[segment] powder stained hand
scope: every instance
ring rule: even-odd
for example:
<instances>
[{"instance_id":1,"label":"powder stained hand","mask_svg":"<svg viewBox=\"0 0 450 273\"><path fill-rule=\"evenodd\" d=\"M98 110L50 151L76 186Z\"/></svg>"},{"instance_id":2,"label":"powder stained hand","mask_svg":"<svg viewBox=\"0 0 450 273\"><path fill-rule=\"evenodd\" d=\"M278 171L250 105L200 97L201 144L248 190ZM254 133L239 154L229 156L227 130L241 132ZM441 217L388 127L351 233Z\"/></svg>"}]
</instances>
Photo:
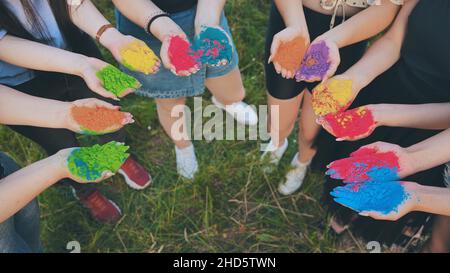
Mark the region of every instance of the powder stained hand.
<instances>
[{"instance_id":1,"label":"powder stained hand","mask_svg":"<svg viewBox=\"0 0 450 273\"><path fill-rule=\"evenodd\" d=\"M104 172L108 172L116 173L128 157L129 155L126 151L130 148L124 144L113 141L103 145L95 145L91 147L83 147L74 149L68 158L67 161L68 168L72 175L84 181L95 181L101 178Z\"/></svg>"},{"instance_id":2,"label":"powder stained hand","mask_svg":"<svg viewBox=\"0 0 450 273\"><path fill-rule=\"evenodd\" d=\"M73 119L80 127L83 133L90 135L95 135L108 133L113 132L121 128L126 117L126 113L115 110L102 107L81 107L75 106L71 108L71 114Z\"/></svg>"},{"instance_id":3,"label":"powder stained hand","mask_svg":"<svg viewBox=\"0 0 450 273\"><path fill-rule=\"evenodd\" d=\"M131 76L124 73L117 68L111 65L109 65L97 72L97 76L101 82L103 87L108 91L112 93L118 97L122 97L127 91L136 89L140 87L141 85L137 79Z\"/></svg>"},{"instance_id":4,"label":"powder stained hand","mask_svg":"<svg viewBox=\"0 0 450 273\"><path fill-rule=\"evenodd\" d=\"M289 71L297 71L301 66L305 53L307 49L307 44L304 37L300 36L288 42L282 43L279 47L273 59L273 63L278 63L281 67Z\"/></svg>"},{"instance_id":5,"label":"powder stained hand","mask_svg":"<svg viewBox=\"0 0 450 273\"><path fill-rule=\"evenodd\" d=\"M233 46L229 37L224 30L218 27L213 27L203 26L200 32L196 37L194 42L193 49L197 57L201 63L206 65L217 66L223 63L231 63L233 55Z\"/></svg>"},{"instance_id":6,"label":"powder stained hand","mask_svg":"<svg viewBox=\"0 0 450 273\"><path fill-rule=\"evenodd\" d=\"M331 113L336 113L341 111L345 111L351 104L353 99L352 82L351 80L341 79L331 79L323 83L319 84L313 91L312 105L315 113L318 116L324 116Z\"/></svg>"},{"instance_id":7,"label":"powder stained hand","mask_svg":"<svg viewBox=\"0 0 450 273\"><path fill-rule=\"evenodd\" d=\"M193 68L197 68L201 65L198 60L194 51L192 50L190 42L184 38L178 35L170 37L168 51L168 56L171 63L175 68L176 72L178 73L182 71L188 71Z\"/></svg>"},{"instance_id":8,"label":"powder stained hand","mask_svg":"<svg viewBox=\"0 0 450 273\"><path fill-rule=\"evenodd\" d=\"M361 138L369 135L376 128L376 123L372 114L372 111L366 107L360 107L358 108L333 114L329 114L325 116L321 120L322 126L329 132L336 137L342 139L353 140Z\"/></svg>"},{"instance_id":9,"label":"powder stained hand","mask_svg":"<svg viewBox=\"0 0 450 273\"><path fill-rule=\"evenodd\" d=\"M335 179L341 179L346 183L356 183L370 181L395 181L399 179L399 175L398 174L400 170L399 158L396 153L392 151L380 152L372 148L363 148L352 154L349 158L337 160L329 164L326 174Z\"/></svg>"},{"instance_id":10,"label":"powder stained hand","mask_svg":"<svg viewBox=\"0 0 450 273\"><path fill-rule=\"evenodd\" d=\"M146 44L140 41L136 41L129 44L123 48L120 52L122 59L123 64L129 69L133 71L138 71L143 73L147 75L154 73L155 68L159 62L159 58L155 54Z\"/></svg>"},{"instance_id":11,"label":"powder stained hand","mask_svg":"<svg viewBox=\"0 0 450 273\"><path fill-rule=\"evenodd\" d=\"M319 81L323 80L331 66L330 57L330 50L327 45L325 41L319 41L321 42L314 43L310 46L305 55L302 62L301 67L296 73L296 81Z\"/></svg>"},{"instance_id":12,"label":"powder stained hand","mask_svg":"<svg viewBox=\"0 0 450 273\"><path fill-rule=\"evenodd\" d=\"M341 187L337 187L330 193L336 202L358 212L377 212L386 215L394 212L398 212L399 207L407 201L411 196L405 189L401 182L395 181L372 181L370 182L365 182L356 184L352 184Z\"/></svg>"}]
</instances>

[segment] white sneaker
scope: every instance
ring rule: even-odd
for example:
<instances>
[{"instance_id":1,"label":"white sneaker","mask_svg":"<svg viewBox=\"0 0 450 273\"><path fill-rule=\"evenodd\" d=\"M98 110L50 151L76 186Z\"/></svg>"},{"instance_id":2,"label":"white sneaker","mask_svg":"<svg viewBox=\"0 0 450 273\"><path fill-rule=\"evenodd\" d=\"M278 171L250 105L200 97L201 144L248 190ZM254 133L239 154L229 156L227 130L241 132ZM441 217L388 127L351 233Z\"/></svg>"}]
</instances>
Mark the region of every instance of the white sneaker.
<instances>
[{"instance_id":1,"label":"white sneaker","mask_svg":"<svg viewBox=\"0 0 450 273\"><path fill-rule=\"evenodd\" d=\"M213 104L220 109L224 110L226 112L235 118L237 122L241 123L242 124L253 126L253 125L257 125L258 121L258 117L257 114L253 108L249 105L242 101L238 102L228 105L224 105L221 103L213 96L212 99Z\"/></svg>"},{"instance_id":2,"label":"white sneaker","mask_svg":"<svg viewBox=\"0 0 450 273\"><path fill-rule=\"evenodd\" d=\"M298 161L298 152L294 157L291 163L291 166L295 168L291 170L287 173L286 177L286 181L284 183L280 183L278 189L279 193L283 195L289 195L293 193L298 190L301 186L303 182L306 175L307 170L311 162L311 160L305 163L302 163Z\"/></svg>"},{"instance_id":3,"label":"white sneaker","mask_svg":"<svg viewBox=\"0 0 450 273\"><path fill-rule=\"evenodd\" d=\"M190 146L183 149L179 149L178 147L175 147L176 154L176 158L177 170L178 174L185 178L189 179L193 179L195 174L198 170L198 164L195 153L193 144Z\"/></svg>"},{"instance_id":4,"label":"white sneaker","mask_svg":"<svg viewBox=\"0 0 450 273\"><path fill-rule=\"evenodd\" d=\"M269 143L261 157L261 160L263 160L267 157L269 157L269 165L262 168L265 173L269 173L273 172L279 163L284 154L287 149L288 145L288 139L286 138L282 146L277 148L278 147L275 147L271 139L270 143Z\"/></svg>"}]
</instances>

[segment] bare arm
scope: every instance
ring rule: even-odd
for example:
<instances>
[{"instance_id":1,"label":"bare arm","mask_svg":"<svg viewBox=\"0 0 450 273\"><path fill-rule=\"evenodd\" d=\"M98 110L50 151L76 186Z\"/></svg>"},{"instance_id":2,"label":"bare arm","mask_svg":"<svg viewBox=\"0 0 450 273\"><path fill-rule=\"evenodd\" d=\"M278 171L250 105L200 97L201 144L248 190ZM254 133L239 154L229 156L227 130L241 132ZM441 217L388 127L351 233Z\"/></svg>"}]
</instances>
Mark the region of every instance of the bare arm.
<instances>
[{"instance_id":1,"label":"bare arm","mask_svg":"<svg viewBox=\"0 0 450 273\"><path fill-rule=\"evenodd\" d=\"M436 135L421 142L406 148L406 150L409 154L411 159L410 161L414 167L412 173L416 173L422 171L444 164L450 161L450 150L447 148L450 147L450 129L448 129Z\"/></svg>"},{"instance_id":2,"label":"bare arm","mask_svg":"<svg viewBox=\"0 0 450 273\"><path fill-rule=\"evenodd\" d=\"M87 57L64 50L39 43L15 37L16 36L7 35L2 39L0 41L0 60L18 66L30 69L53 72L57 72L80 76L82 75L83 68L87 63Z\"/></svg>"},{"instance_id":3,"label":"bare arm","mask_svg":"<svg viewBox=\"0 0 450 273\"><path fill-rule=\"evenodd\" d=\"M450 128L450 103L433 103L431 104L405 105L393 104L386 104L370 105L368 108L373 109L375 119L379 126L402 127L436 130Z\"/></svg>"},{"instance_id":4,"label":"bare arm","mask_svg":"<svg viewBox=\"0 0 450 273\"><path fill-rule=\"evenodd\" d=\"M215 26L219 25L222 11L223 11L226 0L199 0L197 6L197 10L195 20L196 33L199 33L199 30L202 25Z\"/></svg>"},{"instance_id":5,"label":"bare arm","mask_svg":"<svg viewBox=\"0 0 450 273\"><path fill-rule=\"evenodd\" d=\"M448 188L433 187L427 186L418 186L416 193L420 201L416 205L415 210L425 212L442 215L450 216L450 189Z\"/></svg>"},{"instance_id":6,"label":"bare arm","mask_svg":"<svg viewBox=\"0 0 450 273\"><path fill-rule=\"evenodd\" d=\"M118 110L119 108L108 103L94 98L79 100L72 102L65 102L41 98L28 95L5 86L0 85L0 124L32 126L50 128L67 129L79 133L83 133L82 125L78 124L72 116L72 107L105 108L113 110ZM123 123L108 129L112 131L118 130L127 124L133 122L131 114L125 113L125 117ZM104 132L96 132L101 135Z\"/></svg>"},{"instance_id":7,"label":"bare arm","mask_svg":"<svg viewBox=\"0 0 450 273\"><path fill-rule=\"evenodd\" d=\"M274 0L275 4L283 19L286 27L291 27L303 30L307 30L307 26L305 16L303 11L303 7L302 0Z\"/></svg>"},{"instance_id":8,"label":"bare arm","mask_svg":"<svg viewBox=\"0 0 450 273\"><path fill-rule=\"evenodd\" d=\"M148 0L135 0L131 1L127 0L113 0L113 2L119 11L130 20L137 25L144 29L147 27L147 23L151 16L159 12L162 12L152 1ZM161 41L165 39L167 35L176 35L183 32L180 28L174 21L167 17L161 17L156 20L152 23L150 31L157 38Z\"/></svg>"},{"instance_id":9,"label":"bare arm","mask_svg":"<svg viewBox=\"0 0 450 273\"><path fill-rule=\"evenodd\" d=\"M66 118L70 108L70 103L35 97L14 90L5 86L0 86L0 124L33 126L51 128L66 128Z\"/></svg>"},{"instance_id":10,"label":"bare arm","mask_svg":"<svg viewBox=\"0 0 450 273\"><path fill-rule=\"evenodd\" d=\"M361 60L344 73L347 76L353 80L355 92L359 92L362 88L366 86L382 73L388 69L398 61L400 57L400 51L403 43L409 16L418 1L419 0L408 0L401 9L397 17L389 31L378 40L370 47Z\"/></svg>"},{"instance_id":11,"label":"bare arm","mask_svg":"<svg viewBox=\"0 0 450 273\"><path fill-rule=\"evenodd\" d=\"M365 40L376 35L388 27L393 21L400 7L389 0L382 0L380 5L374 5L358 13L347 20L343 23L322 34L318 39L328 39L336 43L339 48L340 48Z\"/></svg>"},{"instance_id":12,"label":"bare arm","mask_svg":"<svg viewBox=\"0 0 450 273\"><path fill-rule=\"evenodd\" d=\"M0 180L0 202L2 205L0 209L0 223L4 221L16 213L25 206L46 189L65 177L67 177L67 172L63 165L65 161L59 153L50 157L35 163L12 174Z\"/></svg>"}]
</instances>

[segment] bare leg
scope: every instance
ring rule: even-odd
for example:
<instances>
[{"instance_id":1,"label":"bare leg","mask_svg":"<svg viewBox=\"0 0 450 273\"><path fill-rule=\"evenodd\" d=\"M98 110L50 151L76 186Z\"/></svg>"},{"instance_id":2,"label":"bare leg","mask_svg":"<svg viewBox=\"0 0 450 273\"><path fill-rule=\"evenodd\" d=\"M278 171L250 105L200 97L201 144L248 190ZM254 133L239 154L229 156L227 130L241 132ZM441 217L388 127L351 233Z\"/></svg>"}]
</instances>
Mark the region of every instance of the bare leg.
<instances>
[{"instance_id":1,"label":"bare leg","mask_svg":"<svg viewBox=\"0 0 450 273\"><path fill-rule=\"evenodd\" d=\"M182 112L181 116L172 116L172 110L176 107L184 107L186 99L184 98L177 98L173 99L156 99L158 116L159 116L159 120L162 126L165 131L173 141L176 146L181 149L191 146L191 142L187 135L183 136L181 140L180 137L172 136L172 129L175 123L175 122L179 122L181 118L185 128L187 128L186 125L185 114L186 113ZM175 111L175 114L178 114L179 111Z\"/></svg>"},{"instance_id":2,"label":"bare leg","mask_svg":"<svg viewBox=\"0 0 450 273\"><path fill-rule=\"evenodd\" d=\"M240 72L238 66L235 69L226 75L219 77L214 78L210 78L205 81L205 85L208 89L218 101L224 105L229 105L243 100L245 96L245 88L244 88Z\"/></svg>"},{"instance_id":3,"label":"bare leg","mask_svg":"<svg viewBox=\"0 0 450 273\"><path fill-rule=\"evenodd\" d=\"M298 158L300 162L308 162L313 158L316 153L316 149L313 148L314 141L318 134L320 130L320 126L316 122L316 116L313 110L312 105L312 95L308 92L303 92L304 96L301 115L300 116L299 132L298 136L299 154L299 158Z\"/></svg>"},{"instance_id":4,"label":"bare leg","mask_svg":"<svg viewBox=\"0 0 450 273\"><path fill-rule=\"evenodd\" d=\"M291 99L286 100L282 100L275 98L268 94L269 120L269 128L272 140L277 142L273 143L276 147L280 147L283 143L286 138L290 135L295 125L296 120L298 115L303 95L301 94ZM278 106L279 110L279 117L272 117L272 113L270 113L271 106Z\"/></svg>"}]
</instances>

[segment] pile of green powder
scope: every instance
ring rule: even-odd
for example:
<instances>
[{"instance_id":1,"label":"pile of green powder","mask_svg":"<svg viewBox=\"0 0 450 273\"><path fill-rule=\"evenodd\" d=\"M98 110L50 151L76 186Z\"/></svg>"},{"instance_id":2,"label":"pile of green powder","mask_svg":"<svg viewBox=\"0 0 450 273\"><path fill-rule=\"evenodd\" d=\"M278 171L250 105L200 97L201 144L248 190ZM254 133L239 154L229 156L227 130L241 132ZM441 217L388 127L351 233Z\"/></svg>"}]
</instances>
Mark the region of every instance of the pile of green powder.
<instances>
[{"instance_id":1,"label":"pile of green powder","mask_svg":"<svg viewBox=\"0 0 450 273\"><path fill-rule=\"evenodd\" d=\"M93 181L99 179L105 171L109 171L113 173L116 173L128 157L129 155L126 151L130 148L124 144L113 141L103 145L97 144L91 147L84 147L75 149L68 158L68 166L69 170L74 176L87 181Z\"/></svg>"},{"instance_id":2,"label":"pile of green powder","mask_svg":"<svg viewBox=\"0 0 450 273\"><path fill-rule=\"evenodd\" d=\"M96 75L101 81L104 88L108 91L114 94L118 97L121 97L126 90L139 88L141 85L137 79L127 74L122 72L117 68L111 65L109 65L98 71Z\"/></svg>"}]
</instances>

